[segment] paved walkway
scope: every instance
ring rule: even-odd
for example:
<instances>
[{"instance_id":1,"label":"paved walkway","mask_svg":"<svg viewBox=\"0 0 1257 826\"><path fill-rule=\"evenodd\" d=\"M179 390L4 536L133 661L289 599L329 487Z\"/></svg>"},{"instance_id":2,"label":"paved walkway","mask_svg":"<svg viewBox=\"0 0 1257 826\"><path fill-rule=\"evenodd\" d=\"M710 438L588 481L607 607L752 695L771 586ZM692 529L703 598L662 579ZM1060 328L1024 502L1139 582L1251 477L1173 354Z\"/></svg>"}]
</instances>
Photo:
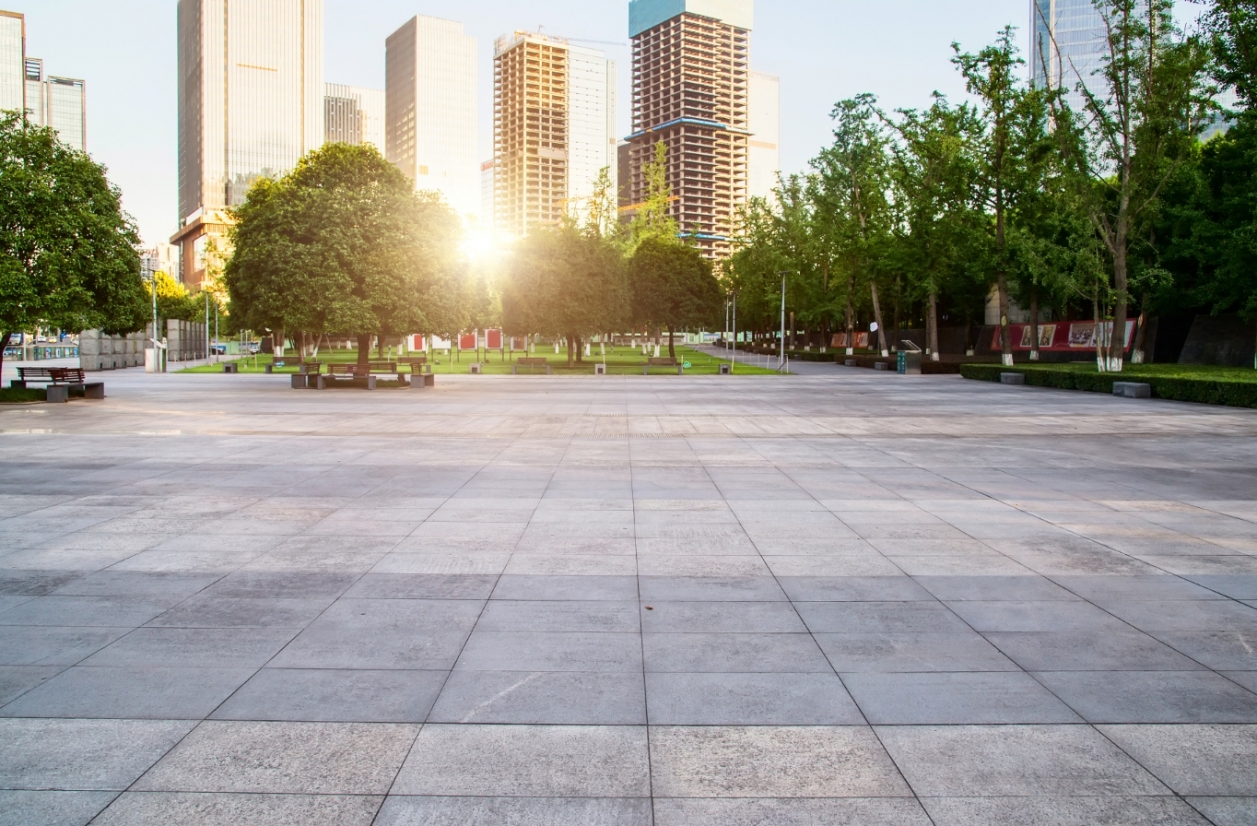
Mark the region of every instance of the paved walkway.
<instances>
[{"instance_id":1,"label":"paved walkway","mask_svg":"<svg viewBox=\"0 0 1257 826\"><path fill-rule=\"evenodd\" d=\"M956 377L900 377L834 367L832 375L746 378L441 377L434 391L290 391L283 376L107 374L107 401L0 408L0 823L591 826L1206 824L1252 826L1257 803L1257 412L966 382Z\"/></svg>"}]
</instances>

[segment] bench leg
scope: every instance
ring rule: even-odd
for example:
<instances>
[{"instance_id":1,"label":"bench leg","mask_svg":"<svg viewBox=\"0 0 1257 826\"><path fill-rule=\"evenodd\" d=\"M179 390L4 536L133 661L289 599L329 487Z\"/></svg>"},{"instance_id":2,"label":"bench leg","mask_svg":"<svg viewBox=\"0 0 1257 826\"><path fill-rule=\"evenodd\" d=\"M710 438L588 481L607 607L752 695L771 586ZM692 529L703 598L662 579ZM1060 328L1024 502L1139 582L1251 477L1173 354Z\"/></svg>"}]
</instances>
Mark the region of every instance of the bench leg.
<instances>
[{"instance_id":1,"label":"bench leg","mask_svg":"<svg viewBox=\"0 0 1257 826\"><path fill-rule=\"evenodd\" d=\"M11 389L26 389L27 385L26 381L22 380L12 380L10 385Z\"/></svg>"},{"instance_id":2,"label":"bench leg","mask_svg":"<svg viewBox=\"0 0 1257 826\"><path fill-rule=\"evenodd\" d=\"M376 376L370 374L367 378L367 390L376 390Z\"/></svg>"},{"instance_id":3,"label":"bench leg","mask_svg":"<svg viewBox=\"0 0 1257 826\"><path fill-rule=\"evenodd\" d=\"M68 386L62 385L48 385L46 392L46 400L51 403L64 403L68 402L69 390Z\"/></svg>"},{"instance_id":4,"label":"bench leg","mask_svg":"<svg viewBox=\"0 0 1257 826\"><path fill-rule=\"evenodd\" d=\"M84 395L86 399L101 400L105 399L105 387L103 382L95 382L93 383L88 383L84 385Z\"/></svg>"},{"instance_id":5,"label":"bench leg","mask_svg":"<svg viewBox=\"0 0 1257 826\"><path fill-rule=\"evenodd\" d=\"M648 371L649 367L648 366L643 368L643 374L644 376L648 376Z\"/></svg>"},{"instance_id":6,"label":"bench leg","mask_svg":"<svg viewBox=\"0 0 1257 826\"><path fill-rule=\"evenodd\" d=\"M683 366L678 366L678 375L683 375Z\"/></svg>"},{"instance_id":7,"label":"bench leg","mask_svg":"<svg viewBox=\"0 0 1257 826\"><path fill-rule=\"evenodd\" d=\"M291 377L291 389L304 389L308 386L307 381L308 377L304 374L293 374Z\"/></svg>"}]
</instances>

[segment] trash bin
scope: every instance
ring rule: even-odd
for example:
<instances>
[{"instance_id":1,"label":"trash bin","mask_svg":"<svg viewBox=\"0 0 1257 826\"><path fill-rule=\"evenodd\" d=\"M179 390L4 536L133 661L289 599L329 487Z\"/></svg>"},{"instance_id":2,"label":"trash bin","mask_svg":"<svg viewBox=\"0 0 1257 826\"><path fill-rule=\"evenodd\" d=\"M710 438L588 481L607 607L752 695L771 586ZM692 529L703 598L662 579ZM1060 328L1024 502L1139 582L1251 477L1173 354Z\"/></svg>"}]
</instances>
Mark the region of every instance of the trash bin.
<instances>
[{"instance_id":1,"label":"trash bin","mask_svg":"<svg viewBox=\"0 0 1257 826\"><path fill-rule=\"evenodd\" d=\"M922 350L913 342L906 340L901 340L897 357L897 363L898 373L902 375L920 375L922 371Z\"/></svg>"}]
</instances>

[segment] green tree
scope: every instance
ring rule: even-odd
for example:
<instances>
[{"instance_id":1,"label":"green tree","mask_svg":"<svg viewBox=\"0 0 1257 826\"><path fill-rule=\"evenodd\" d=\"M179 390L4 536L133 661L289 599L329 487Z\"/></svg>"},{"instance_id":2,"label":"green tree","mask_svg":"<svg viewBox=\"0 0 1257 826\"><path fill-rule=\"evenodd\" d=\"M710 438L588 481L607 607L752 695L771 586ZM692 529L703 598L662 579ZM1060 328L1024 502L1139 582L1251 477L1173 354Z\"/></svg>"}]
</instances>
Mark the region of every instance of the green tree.
<instances>
[{"instance_id":1,"label":"green tree","mask_svg":"<svg viewBox=\"0 0 1257 826\"><path fill-rule=\"evenodd\" d=\"M1059 97L1053 112L1066 163L1094 228L1110 260L1111 278L1096 294L1097 323L1111 317L1113 334L1108 341L1097 335L1097 365L1103 371L1119 372L1123 369L1125 332L1132 293L1139 291L1138 248L1152 243L1149 235L1164 186L1193 151L1211 104L1203 73L1207 54L1198 38L1184 35L1173 25L1173 0L1094 0L1107 29L1106 56L1094 79L1082 79L1078 87L1084 101L1082 112L1072 113ZM1144 275L1159 275L1157 268L1145 268Z\"/></svg>"},{"instance_id":2,"label":"green tree","mask_svg":"<svg viewBox=\"0 0 1257 826\"><path fill-rule=\"evenodd\" d=\"M258 180L250 190L246 202L235 211L236 223L231 232L233 251L223 274L237 323L254 329L297 330L311 334L350 334L359 338L358 359L368 361L371 335L390 336L440 329L444 319L426 314L429 307L453 316L445 301L434 301L433 291L448 289L452 273L460 268L457 259L461 228L456 214L435 195L414 192L411 182L372 147L330 144L305 156L291 173L278 181Z\"/></svg>"},{"instance_id":3,"label":"green tree","mask_svg":"<svg viewBox=\"0 0 1257 826\"><path fill-rule=\"evenodd\" d=\"M855 324L856 294L860 281L867 281L878 331L880 349L885 356L889 354L878 289L878 278L889 239L890 217L887 198L890 186L889 141L873 95L864 94L837 103L831 115L835 122L833 144L822 151L812 164L817 174L813 196L825 232L832 234L835 259L845 274L846 322L849 353Z\"/></svg>"},{"instance_id":4,"label":"green tree","mask_svg":"<svg viewBox=\"0 0 1257 826\"><path fill-rule=\"evenodd\" d=\"M126 333L141 329L148 314L135 245L140 241L130 218L122 211L120 191L109 184L103 167L57 140L54 130L29 126L17 112L0 114L0 332L0 364L12 334L47 327L72 332L98 328L110 333Z\"/></svg>"},{"instance_id":5,"label":"green tree","mask_svg":"<svg viewBox=\"0 0 1257 826\"><path fill-rule=\"evenodd\" d=\"M711 265L697 249L663 237L648 237L642 241L628 262L633 316L641 323L668 329L669 335L669 357L676 358L674 336L677 330L695 329L713 324L719 313L722 302L722 291L712 272Z\"/></svg>"},{"instance_id":6,"label":"green tree","mask_svg":"<svg viewBox=\"0 0 1257 826\"><path fill-rule=\"evenodd\" d=\"M536 230L520 241L507 265L501 296L502 317L506 332L511 335L541 334L567 340L569 368L578 360L582 342L592 336L618 327L626 321L628 312L628 292L621 253L612 243L598 234L580 229L570 222L558 227Z\"/></svg>"},{"instance_id":7,"label":"green tree","mask_svg":"<svg viewBox=\"0 0 1257 826\"><path fill-rule=\"evenodd\" d=\"M154 283L156 285L158 314L160 318L187 321L204 320L203 304L195 297L179 282L162 270L154 273L152 282L144 282L143 288L151 307Z\"/></svg>"},{"instance_id":8,"label":"green tree","mask_svg":"<svg viewBox=\"0 0 1257 826\"><path fill-rule=\"evenodd\" d=\"M638 207L631 223L630 234L634 245L647 238L654 237L676 238L680 231L672 212L672 203L677 200L673 195L667 180L668 148L662 140L654 144L654 159L643 164L643 174L646 185L646 199Z\"/></svg>"}]
</instances>

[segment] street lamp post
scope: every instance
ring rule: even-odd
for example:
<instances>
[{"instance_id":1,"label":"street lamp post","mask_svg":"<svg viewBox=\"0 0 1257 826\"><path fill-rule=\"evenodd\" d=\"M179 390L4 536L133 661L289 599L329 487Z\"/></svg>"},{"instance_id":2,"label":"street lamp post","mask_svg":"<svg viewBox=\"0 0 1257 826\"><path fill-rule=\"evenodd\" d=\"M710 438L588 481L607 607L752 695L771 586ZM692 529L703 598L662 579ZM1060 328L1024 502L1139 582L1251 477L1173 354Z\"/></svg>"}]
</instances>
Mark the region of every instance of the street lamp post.
<instances>
[{"instance_id":1,"label":"street lamp post","mask_svg":"<svg viewBox=\"0 0 1257 826\"><path fill-rule=\"evenodd\" d=\"M781 322L780 326L781 334L779 353L779 370L784 369L785 361L785 335L786 307L786 276L790 274L794 274L795 271L782 271L778 273L781 277Z\"/></svg>"}]
</instances>

